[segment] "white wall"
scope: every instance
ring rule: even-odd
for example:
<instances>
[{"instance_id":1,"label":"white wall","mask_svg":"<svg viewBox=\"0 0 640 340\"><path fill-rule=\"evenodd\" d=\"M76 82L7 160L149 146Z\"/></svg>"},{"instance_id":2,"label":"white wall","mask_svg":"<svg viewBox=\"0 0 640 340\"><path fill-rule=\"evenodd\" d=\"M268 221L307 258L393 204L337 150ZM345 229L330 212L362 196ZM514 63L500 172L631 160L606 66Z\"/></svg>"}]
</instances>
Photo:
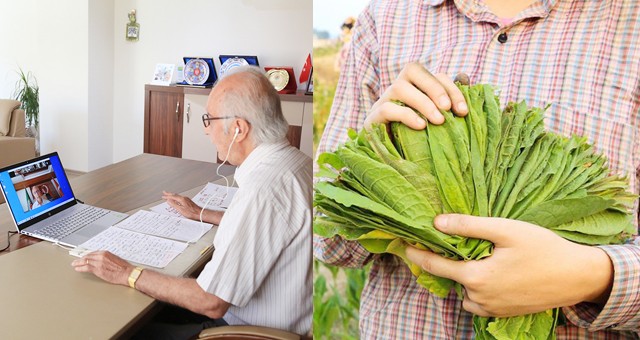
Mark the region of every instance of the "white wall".
<instances>
[{"instance_id":1,"label":"white wall","mask_svg":"<svg viewBox=\"0 0 640 340\"><path fill-rule=\"evenodd\" d=\"M150 82L156 63L178 63L185 56L213 56L216 69L220 68L218 56L222 54L257 55L261 66L293 66L297 77L312 47L312 0L245 0L241 1L209 0L189 0L185 1L163 0L131 1L119 0L115 6L115 55L114 124L114 161L120 161L143 152L144 92L144 84ZM140 32L140 41L130 42L124 40L125 27L128 20L127 14L132 8L136 8ZM194 112L195 117L205 113Z\"/></svg>"},{"instance_id":2,"label":"white wall","mask_svg":"<svg viewBox=\"0 0 640 340\"><path fill-rule=\"evenodd\" d=\"M41 148L43 153L55 150L59 150L65 166L70 168L83 170L87 169L87 98L86 94L88 69L87 64L87 5L85 1L73 0L63 0L52 2L43 0L17 1L0 0L0 70L0 97L7 98L12 95L17 78L16 70L20 67L35 74L40 88L40 104Z\"/></svg>"},{"instance_id":3,"label":"white wall","mask_svg":"<svg viewBox=\"0 0 640 340\"><path fill-rule=\"evenodd\" d=\"M88 40L88 61L89 65L88 94L89 107L88 112L88 169L91 170L111 164L113 160L113 142L114 134L113 125L114 65L114 6L112 1L97 0L89 0Z\"/></svg>"},{"instance_id":4,"label":"white wall","mask_svg":"<svg viewBox=\"0 0 640 340\"><path fill-rule=\"evenodd\" d=\"M143 150L144 85L150 81L156 63L176 63L184 56L210 56L216 58L216 69L220 66L217 57L221 54L238 54L257 55L261 66L293 66L297 77L312 46L312 0L99 0L0 0L0 97L6 98L12 94L18 65L33 72L37 78L41 89L41 143L43 152L59 151L66 168L87 171L140 154ZM135 8L140 26L140 41L128 42L124 37L128 11Z\"/></svg>"}]
</instances>

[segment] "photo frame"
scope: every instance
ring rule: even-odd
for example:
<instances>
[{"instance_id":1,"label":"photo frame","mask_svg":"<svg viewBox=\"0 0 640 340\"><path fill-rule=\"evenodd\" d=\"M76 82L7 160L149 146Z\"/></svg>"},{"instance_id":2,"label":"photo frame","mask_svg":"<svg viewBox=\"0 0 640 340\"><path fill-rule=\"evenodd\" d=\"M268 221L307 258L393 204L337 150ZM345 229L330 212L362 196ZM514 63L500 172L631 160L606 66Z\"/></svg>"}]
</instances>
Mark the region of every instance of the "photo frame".
<instances>
[{"instance_id":1,"label":"photo frame","mask_svg":"<svg viewBox=\"0 0 640 340\"><path fill-rule=\"evenodd\" d=\"M307 83L307 87L305 93L307 95L313 95L313 67L312 67L309 75L309 79Z\"/></svg>"},{"instance_id":2,"label":"photo frame","mask_svg":"<svg viewBox=\"0 0 640 340\"><path fill-rule=\"evenodd\" d=\"M139 25L137 24L127 24L126 33L126 39L129 41L138 41L139 37Z\"/></svg>"},{"instance_id":3,"label":"photo frame","mask_svg":"<svg viewBox=\"0 0 640 340\"><path fill-rule=\"evenodd\" d=\"M127 41L131 41L133 42L138 41L139 37L140 27L139 23L137 23L136 12L135 8L134 10L131 10L128 14L129 21L126 25L125 37Z\"/></svg>"},{"instance_id":4,"label":"photo frame","mask_svg":"<svg viewBox=\"0 0 640 340\"><path fill-rule=\"evenodd\" d=\"M171 84L175 70L175 64L166 64L158 63L155 68L154 73L151 84L156 85L168 86Z\"/></svg>"}]
</instances>

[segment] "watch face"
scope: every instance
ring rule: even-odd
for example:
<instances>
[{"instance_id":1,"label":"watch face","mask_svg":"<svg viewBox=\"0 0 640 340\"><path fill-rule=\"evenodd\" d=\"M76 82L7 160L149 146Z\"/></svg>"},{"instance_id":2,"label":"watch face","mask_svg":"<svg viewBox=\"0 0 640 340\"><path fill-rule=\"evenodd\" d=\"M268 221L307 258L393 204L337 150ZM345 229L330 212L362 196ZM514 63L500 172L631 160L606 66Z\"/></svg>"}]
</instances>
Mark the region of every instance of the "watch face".
<instances>
[{"instance_id":1,"label":"watch face","mask_svg":"<svg viewBox=\"0 0 640 340\"><path fill-rule=\"evenodd\" d=\"M202 59L195 58L190 60L185 64L184 71L184 78L186 82L192 85L201 85L205 83L209 76L209 65Z\"/></svg>"},{"instance_id":2,"label":"watch face","mask_svg":"<svg viewBox=\"0 0 640 340\"><path fill-rule=\"evenodd\" d=\"M267 77L276 90L276 91L280 91L284 89L287 85L289 81L289 75L286 70L278 69L270 69L266 74Z\"/></svg>"},{"instance_id":3,"label":"watch face","mask_svg":"<svg viewBox=\"0 0 640 340\"><path fill-rule=\"evenodd\" d=\"M222 77L232 69L236 67L247 65L249 65L249 64L246 60L242 58L234 57L235 58L231 58L227 59L224 63L223 62L220 68L220 76Z\"/></svg>"}]
</instances>

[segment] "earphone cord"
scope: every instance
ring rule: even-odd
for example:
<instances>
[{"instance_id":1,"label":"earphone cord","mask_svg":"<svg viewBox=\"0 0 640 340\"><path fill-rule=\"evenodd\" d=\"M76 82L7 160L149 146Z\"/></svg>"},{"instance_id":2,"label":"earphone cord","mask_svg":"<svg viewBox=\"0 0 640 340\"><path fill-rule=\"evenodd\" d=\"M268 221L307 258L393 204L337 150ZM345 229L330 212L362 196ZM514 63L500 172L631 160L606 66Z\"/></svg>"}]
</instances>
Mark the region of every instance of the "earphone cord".
<instances>
[{"instance_id":1,"label":"earphone cord","mask_svg":"<svg viewBox=\"0 0 640 340\"><path fill-rule=\"evenodd\" d=\"M236 137L237 139L238 130L236 130L236 132L228 148L227 154L226 154L225 158L222 163L220 163L216 169L216 174L224 179L226 183L226 190L225 197L228 197L229 191L229 183L227 178L219 173L219 171L222 165L227 161L230 154L230 151L232 146L235 141ZM214 197L214 195L211 195L202 208L199 217L201 223L203 223L203 212ZM232 184L235 184L235 177L234 180Z\"/></svg>"}]
</instances>

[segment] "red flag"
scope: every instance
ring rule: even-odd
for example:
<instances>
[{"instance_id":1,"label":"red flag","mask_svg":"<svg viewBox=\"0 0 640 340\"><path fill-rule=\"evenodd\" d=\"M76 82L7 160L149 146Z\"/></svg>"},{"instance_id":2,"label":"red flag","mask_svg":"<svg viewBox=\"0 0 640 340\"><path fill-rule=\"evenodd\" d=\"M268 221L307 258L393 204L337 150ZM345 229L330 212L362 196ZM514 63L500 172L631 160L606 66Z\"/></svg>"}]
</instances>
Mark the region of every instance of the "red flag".
<instances>
[{"instance_id":1,"label":"red flag","mask_svg":"<svg viewBox=\"0 0 640 340\"><path fill-rule=\"evenodd\" d=\"M303 67L300 74L299 81L301 83L305 83L309 78L312 66L311 57L311 55L309 54Z\"/></svg>"}]
</instances>

